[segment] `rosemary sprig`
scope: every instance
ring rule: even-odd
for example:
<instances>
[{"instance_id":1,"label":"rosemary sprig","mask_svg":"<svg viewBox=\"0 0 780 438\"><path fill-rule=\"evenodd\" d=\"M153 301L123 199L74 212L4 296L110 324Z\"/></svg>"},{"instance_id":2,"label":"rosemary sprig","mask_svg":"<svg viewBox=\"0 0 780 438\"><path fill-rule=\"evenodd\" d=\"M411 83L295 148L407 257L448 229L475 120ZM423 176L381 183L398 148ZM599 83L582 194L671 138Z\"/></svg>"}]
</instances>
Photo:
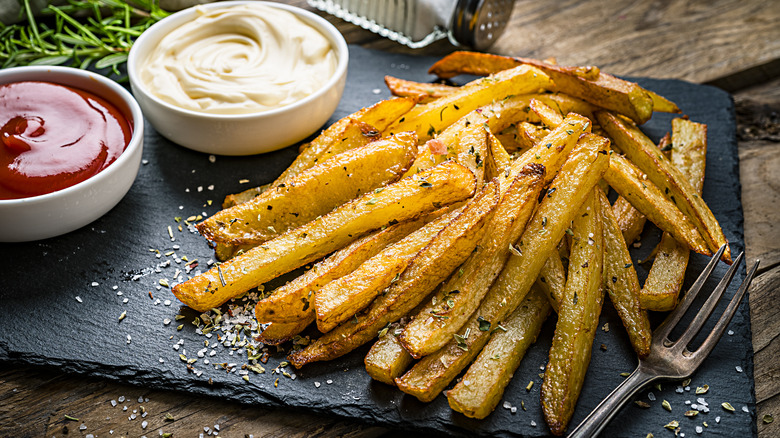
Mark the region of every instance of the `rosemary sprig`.
<instances>
[{"instance_id":1,"label":"rosemary sprig","mask_svg":"<svg viewBox=\"0 0 780 438\"><path fill-rule=\"evenodd\" d=\"M29 65L69 65L85 69L91 67L98 69L110 68L114 74L119 75L119 66L126 62L129 51L135 39L151 25L168 15L154 0L69 0L64 5L50 5L43 9L38 17L33 15L29 0L20 0L26 22L10 25L0 24L0 68Z\"/></svg>"}]
</instances>

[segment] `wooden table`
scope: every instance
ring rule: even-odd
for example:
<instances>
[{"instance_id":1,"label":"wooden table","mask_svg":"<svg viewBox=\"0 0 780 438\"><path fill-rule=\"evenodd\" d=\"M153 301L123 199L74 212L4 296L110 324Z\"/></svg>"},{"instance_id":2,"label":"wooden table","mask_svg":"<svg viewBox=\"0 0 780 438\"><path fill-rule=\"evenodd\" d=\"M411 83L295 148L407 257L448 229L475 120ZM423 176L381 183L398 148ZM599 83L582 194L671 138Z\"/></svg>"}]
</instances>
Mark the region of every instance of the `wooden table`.
<instances>
[{"instance_id":1,"label":"wooden table","mask_svg":"<svg viewBox=\"0 0 780 438\"><path fill-rule=\"evenodd\" d=\"M748 259L761 258L762 265L749 296L753 331L758 433L760 437L780 437L780 312L780 245L777 238L780 206L780 25L780 8L775 1L738 0L645 2L639 1L560 0L555 2L517 1L508 29L491 49L495 53L542 58L556 57L560 64L595 65L612 74L681 79L718 86L732 93L736 102L745 236ZM142 436L159 436L160 429L181 438L219 429L219 436L275 436L366 437L395 435L392 431L338 419L270 408L253 407L179 393L123 385L98 379L66 375L53 369L34 369L7 365L0 367L0 436ZM326 17L342 31L349 43L387 51L441 55L456 49L444 41L416 52L333 17ZM107 402L124 395L129 411L146 412L147 428L143 429L140 421L130 422ZM286 2L310 9L303 0ZM168 413L174 420L165 420Z\"/></svg>"}]
</instances>

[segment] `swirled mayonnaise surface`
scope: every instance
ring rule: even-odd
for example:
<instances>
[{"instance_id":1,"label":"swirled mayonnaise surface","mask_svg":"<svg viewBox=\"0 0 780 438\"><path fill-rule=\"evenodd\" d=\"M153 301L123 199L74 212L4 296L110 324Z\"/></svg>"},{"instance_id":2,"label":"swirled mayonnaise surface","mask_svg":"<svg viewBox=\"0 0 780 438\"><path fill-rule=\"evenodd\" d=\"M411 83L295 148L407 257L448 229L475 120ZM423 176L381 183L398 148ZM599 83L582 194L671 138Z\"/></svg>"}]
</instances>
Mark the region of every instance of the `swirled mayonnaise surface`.
<instances>
[{"instance_id":1,"label":"swirled mayonnaise surface","mask_svg":"<svg viewBox=\"0 0 780 438\"><path fill-rule=\"evenodd\" d=\"M198 17L174 30L163 38L141 67L141 79L156 96L173 105L190 110L215 114L243 114L261 112L292 104L318 91L334 75L338 63L337 56L329 40L319 31L286 10L263 5L246 4L224 8L210 9L198 7Z\"/></svg>"}]
</instances>

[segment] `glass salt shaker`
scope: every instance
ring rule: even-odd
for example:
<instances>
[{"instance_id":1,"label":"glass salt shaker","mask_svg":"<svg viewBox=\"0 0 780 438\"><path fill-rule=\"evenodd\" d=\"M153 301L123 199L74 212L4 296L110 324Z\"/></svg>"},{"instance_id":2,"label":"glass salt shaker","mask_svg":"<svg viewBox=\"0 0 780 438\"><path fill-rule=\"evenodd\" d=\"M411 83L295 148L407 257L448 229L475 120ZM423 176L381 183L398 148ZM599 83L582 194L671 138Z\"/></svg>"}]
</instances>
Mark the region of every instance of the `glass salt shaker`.
<instances>
[{"instance_id":1,"label":"glass salt shaker","mask_svg":"<svg viewBox=\"0 0 780 438\"><path fill-rule=\"evenodd\" d=\"M455 45L465 46L478 50L484 50L494 43L508 23L514 4L514 0L308 0L309 5L383 36L413 48L420 48L446 37Z\"/></svg>"}]
</instances>

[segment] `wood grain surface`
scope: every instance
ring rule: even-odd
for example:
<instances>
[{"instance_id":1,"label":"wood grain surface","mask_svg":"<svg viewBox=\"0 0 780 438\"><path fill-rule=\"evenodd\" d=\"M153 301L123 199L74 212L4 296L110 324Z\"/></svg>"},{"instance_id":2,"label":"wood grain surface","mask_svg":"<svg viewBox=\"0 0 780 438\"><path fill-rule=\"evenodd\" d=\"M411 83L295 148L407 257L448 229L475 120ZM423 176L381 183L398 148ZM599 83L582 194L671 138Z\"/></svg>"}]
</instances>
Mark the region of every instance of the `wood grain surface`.
<instances>
[{"instance_id":1,"label":"wood grain surface","mask_svg":"<svg viewBox=\"0 0 780 438\"><path fill-rule=\"evenodd\" d=\"M748 259L761 258L762 268L749 295L754 342L758 437L780 437L780 311L776 303L780 298L780 248L777 222L780 218L780 138L778 120L780 106L780 28L780 8L775 1L735 0L697 1L670 0L644 1L617 1L575 0L548 2L517 0L509 28L490 51L502 54L543 58L554 56L562 64L590 64L612 74L684 79L694 82L714 84L733 92L738 112L739 151L746 248ZM243 405L181 393L128 386L98 379L67 375L55 369L0 365L0 437L77 436L157 436L170 432L176 437L214 435L233 437L338 437L402 436L398 432L323 416ZM333 17L326 17L340 28L349 43L387 51L440 55L456 49L444 40L421 51L414 51ZM286 1L310 9L304 0Z\"/></svg>"}]
</instances>

